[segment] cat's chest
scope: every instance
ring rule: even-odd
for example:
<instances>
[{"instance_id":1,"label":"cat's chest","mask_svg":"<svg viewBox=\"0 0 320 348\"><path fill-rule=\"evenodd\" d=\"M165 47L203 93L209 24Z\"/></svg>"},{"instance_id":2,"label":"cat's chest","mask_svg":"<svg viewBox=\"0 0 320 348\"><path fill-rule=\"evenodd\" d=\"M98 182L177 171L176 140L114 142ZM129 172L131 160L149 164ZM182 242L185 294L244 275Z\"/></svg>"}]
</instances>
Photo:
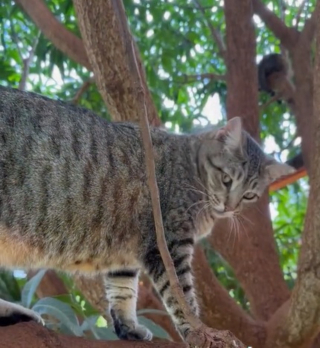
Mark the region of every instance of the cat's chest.
<instances>
[{"instance_id":1,"label":"cat's chest","mask_svg":"<svg viewBox=\"0 0 320 348\"><path fill-rule=\"evenodd\" d=\"M196 239L197 241L202 239L208 236L211 232L213 228L214 224L214 219L208 216L209 217L203 217L197 220L195 226L196 224Z\"/></svg>"}]
</instances>

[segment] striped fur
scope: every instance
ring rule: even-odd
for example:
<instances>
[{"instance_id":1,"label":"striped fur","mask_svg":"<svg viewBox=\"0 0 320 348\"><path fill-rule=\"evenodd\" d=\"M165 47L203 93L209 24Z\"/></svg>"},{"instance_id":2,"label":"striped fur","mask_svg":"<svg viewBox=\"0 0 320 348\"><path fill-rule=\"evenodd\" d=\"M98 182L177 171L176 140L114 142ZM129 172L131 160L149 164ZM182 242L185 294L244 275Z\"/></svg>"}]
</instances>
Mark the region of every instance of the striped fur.
<instances>
[{"instance_id":1,"label":"striped fur","mask_svg":"<svg viewBox=\"0 0 320 348\"><path fill-rule=\"evenodd\" d=\"M0 266L26 268L53 268L68 272L101 273L106 275L106 291L117 335L124 339L151 339L151 333L137 323L136 312L137 289L139 269L144 269L148 272L182 336L186 335L190 327L172 293L156 242L156 236L144 161L144 152L138 126L130 123L109 123L89 111L33 94L0 87ZM270 182L291 169L267 157L253 139L242 130L240 120L234 119L221 129L194 135L174 135L159 129L150 129L154 146L157 179L160 192L160 200L167 242L185 295L194 312L199 314L191 273L191 265L194 243L211 231L215 219L229 216L241 210L246 203L256 201Z\"/></svg>"}]
</instances>

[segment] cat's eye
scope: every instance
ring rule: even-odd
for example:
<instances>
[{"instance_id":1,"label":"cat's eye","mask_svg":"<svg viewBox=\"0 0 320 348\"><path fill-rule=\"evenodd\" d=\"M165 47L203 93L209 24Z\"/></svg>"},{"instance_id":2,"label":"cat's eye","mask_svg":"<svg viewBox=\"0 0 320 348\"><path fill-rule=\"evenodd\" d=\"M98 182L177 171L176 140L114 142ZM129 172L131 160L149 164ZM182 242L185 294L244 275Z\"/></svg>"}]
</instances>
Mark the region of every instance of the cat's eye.
<instances>
[{"instance_id":1,"label":"cat's eye","mask_svg":"<svg viewBox=\"0 0 320 348\"><path fill-rule=\"evenodd\" d=\"M231 177L229 175L225 173L223 173L222 176L222 180L225 185L230 185L230 184L232 181Z\"/></svg>"},{"instance_id":2,"label":"cat's eye","mask_svg":"<svg viewBox=\"0 0 320 348\"><path fill-rule=\"evenodd\" d=\"M242 197L247 200L251 200L257 197L258 196L254 193L252 192L248 192Z\"/></svg>"}]
</instances>

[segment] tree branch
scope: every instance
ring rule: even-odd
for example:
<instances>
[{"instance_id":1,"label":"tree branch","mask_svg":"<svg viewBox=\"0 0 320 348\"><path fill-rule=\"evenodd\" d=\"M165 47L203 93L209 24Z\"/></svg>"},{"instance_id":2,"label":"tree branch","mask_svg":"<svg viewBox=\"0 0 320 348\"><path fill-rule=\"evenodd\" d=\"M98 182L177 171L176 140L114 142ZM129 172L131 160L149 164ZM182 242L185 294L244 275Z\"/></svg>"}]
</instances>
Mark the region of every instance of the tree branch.
<instances>
[{"instance_id":1,"label":"tree branch","mask_svg":"<svg viewBox=\"0 0 320 348\"><path fill-rule=\"evenodd\" d=\"M266 193L258 204L244 212L241 219L239 236L234 243L230 242L230 232L232 237L236 238L225 221L219 221L216 225L212 234L209 239L213 246L233 268L237 278L240 282L250 302L251 311L257 319L267 320L289 296L289 292L283 278L276 249L268 206L269 201ZM252 11L251 0L225 0L226 38L228 56L227 63L227 111L228 119L241 114L245 129L258 140L259 136L258 95L256 65L254 59L256 53L254 28L252 22Z\"/></svg>"},{"instance_id":2,"label":"tree branch","mask_svg":"<svg viewBox=\"0 0 320 348\"><path fill-rule=\"evenodd\" d=\"M267 348L290 348L297 347L310 342L320 330L319 311L320 313L320 252L320 238L319 234L320 226L320 187L319 183L320 173L320 72L320 12L318 3L318 8L315 16L317 25L316 34L316 41L314 79L313 119L311 119L313 141L314 147L312 161L310 164L310 192L304 230L302 236L302 244L298 267L298 277L289 303L287 304L288 308L281 317L278 327L271 333Z\"/></svg>"},{"instance_id":3,"label":"tree branch","mask_svg":"<svg viewBox=\"0 0 320 348\"><path fill-rule=\"evenodd\" d=\"M169 280L172 291L180 305L189 323L196 329L201 328L201 321L193 315L186 300L177 276L173 262L167 246L162 219L159 195L159 191L156 178L154 158L153 148L150 131L148 123L148 113L145 95L145 90L142 79L140 74L139 67L135 53L135 47L127 25L127 21L122 2L118 0L111 0L114 11L121 28L121 40L126 50L128 62L131 72L136 80L137 98L143 110L140 120L141 134L145 152L145 159L148 182L151 198L157 239L157 243Z\"/></svg>"},{"instance_id":4,"label":"tree branch","mask_svg":"<svg viewBox=\"0 0 320 348\"><path fill-rule=\"evenodd\" d=\"M277 254L269 212L268 206L269 200L266 193L257 206L250 210L243 212L241 220L239 224L240 229L239 236L234 235L235 231L230 231L229 225L222 221L217 224L209 240L212 245L230 265L233 269L236 277L243 288L250 303L250 310L254 317L261 320L268 320L272 315L289 297L290 293L284 281Z\"/></svg>"},{"instance_id":5,"label":"tree branch","mask_svg":"<svg viewBox=\"0 0 320 348\"><path fill-rule=\"evenodd\" d=\"M226 80L226 76L212 73L204 73L200 74L187 75L185 74L178 77L180 78L181 76L181 81L178 81L182 83L187 83L191 82L205 80L203 79L218 80L224 81Z\"/></svg>"},{"instance_id":6,"label":"tree branch","mask_svg":"<svg viewBox=\"0 0 320 348\"><path fill-rule=\"evenodd\" d=\"M42 347L51 348L68 348L72 347L83 348L188 348L186 344L182 343L161 342L159 341L154 342L136 341L111 341L93 340L69 336L64 336L51 331L40 325L32 322L27 323L22 323L5 327L0 327L1 347L12 348L44 348Z\"/></svg>"},{"instance_id":7,"label":"tree branch","mask_svg":"<svg viewBox=\"0 0 320 348\"><path fill-rule=\"evenodd\" d=\"M15 0L16 3L21 5L24 10L43 33L55 46L73 60L91 71L91 66L87 57L87 55L81 39L67 29L56 19L48 8L43 0Z\"/></svg>"},{"instance_id":8,"label":"tree branch","mask_svg":"<svg viewBox=\"0 0 320 348\"><path fill-rule=\"evenodd\" d=\"M301 40L305 40L306 42L306 44L310 44L314 37L317 23L316 24L317 17L317 13L319 6L319 2L317 1L315 9L312 14L310 18L306 20L305 25L301 33Z\"/></svg>"},{"instance_id":9,"label":"tree branch","mask_svg":"<svg viewBox=\"0 0 320 348\"><path fill-rule=\"evenodd\" d=\"M233 300L225 289L221 285L212 271L206 259L203 249L197 245L195 252L193 264L193 268L196 282L197 294L200 300L202 310L201 319L209 326L221 330L228 328L232 328L232 332L243 342L248 346L257 347L262 347L266 337L266 331L265 324L253 319Z\"/></svg>"},{"instance_id":10,"label":"tree branch","mask_svg":"<svg viewBox=\"0 0 320 348\"><path fill-rule=\"evenodd\" d=\"M139 122L139 114L141 111L141 107L138 103L136 96L136 84L130 70L128 63L124 58L127 54L126 48L122 45L119 45L121 34L118 22L114 20L116 15L111 4L111 0L106 1L98 0L74 0L74 4L78 19L79 25L88 56L93 69L97 85L110 114L111 114L114 121L124 121ZM149 122L153 125L158 126L161 124L149 90L145 88L147 102ZM136 45L135 46L135 53L138 58L139 70L143 80L143 85L146 87L146 80L145 75Z\"/></svg>"},{"instance_id":11,"label":"tree branch","mask_svg":"<svg viewBox=\"0 0 320 348\"><path fill-rule=\"evenodd\" d=\"M281 19L279 18L263 4L261 0L252 0L253 9L255 14L257 14L266 25L274 34L281 42L281 44L289 50L294 48L295 43L299 34L298 31L293 28L287 27Z\"/></svg>"},{"instance_id":12,"label":"tree branch","mask_svg":"<svg viewBox=\"0 0 320 348\"><path fill-rule=\"evenodd\" d=\"M206 15L204 7L201 4L199 0L193 0L197 7L201 12L202 13L204 18L206 21L211 33L213 39L216 43L218 47L218 49L220 56L224 59L226 59L226 49L224 43L220 34L214 27L210 21L206 18Z\"/></svg>"},{"instance_id":13,"label":"tree branch","mask_svg":"<svg viewBox=\"0 0 320 348\"><path fill-rule=\"evenodd\" d=\"M21 79L19 83L19 89L21 90L25 90L26 88L27 79L29 74L30 66L32 62L35 52L36 48L38 44L41 33L41 31L40 30L34 40L31 50L29 52L29 56L22 60L23 62L23 68L22 75Z\"/></svg>"},{"instance_id":14,"label":"tree branch","mask_svg":"<svg viewBox=\"0 0 320 348\"><path fill-rule=\"evenodd\" d=\"M94 77L90 77L89 79L85 81L76 93L74 97L72 98L71 102L74 104L78 104L83 94L85 93L92 83L94 83Z\"/></svg>"},{"instance_id":15,"label":"tree branch","mask_svg":"<svg viewBox=\"0 0 320 348\"><path fill-rule=\"evenodd\" d=\"M312 131L311 121L313 113L313 104L309 101L313 99L313 81L314 71L311 58L312 54L311 45L311 40L312 32L314 32L313 25L317 23L317 19L320 12L320 2L317 0L315 9L308 23L307 22L304 29L296 43L295 47L291 52L293 72L294 70L295 87L294 102L293 109L296 120L298 133L302 140L301 146L302 150L304 164L308 173L310 169L310 165L313 160L312 153L314 149L312 138L310 135Z\"/></svg>"},{"instance_id":16,"label":"tree branch","mask_svg":"<svg viewBox=\"0 0 320 348\"><path fill-rule=\"evenodd\" d=\"M299 7L295 20L296 24L295 22L295 28L298 30L300 20L301 16L301 15L306 4L309 0L302 0L302 1Z\"/></svg>"}]
</instances>

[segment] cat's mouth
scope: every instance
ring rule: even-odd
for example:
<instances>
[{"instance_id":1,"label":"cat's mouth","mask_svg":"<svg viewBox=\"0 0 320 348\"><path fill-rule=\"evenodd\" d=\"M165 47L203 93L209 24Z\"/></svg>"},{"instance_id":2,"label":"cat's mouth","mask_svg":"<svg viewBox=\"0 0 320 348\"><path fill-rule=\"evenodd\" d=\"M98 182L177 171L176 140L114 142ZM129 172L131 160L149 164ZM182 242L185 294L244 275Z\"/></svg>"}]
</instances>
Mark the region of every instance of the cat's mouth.
<instances>
[{"instance_id":1,"label":"cat's mouth","mask_svg":"<svg viewBox=\"0 0 320 348\"><path fill-rule=\"evenodd\" d=\"M234 211L222 211L217 209L213 207L212 206L213 213L216 218L230 218L234 216Z\"/></svg>"}]
</instances>

